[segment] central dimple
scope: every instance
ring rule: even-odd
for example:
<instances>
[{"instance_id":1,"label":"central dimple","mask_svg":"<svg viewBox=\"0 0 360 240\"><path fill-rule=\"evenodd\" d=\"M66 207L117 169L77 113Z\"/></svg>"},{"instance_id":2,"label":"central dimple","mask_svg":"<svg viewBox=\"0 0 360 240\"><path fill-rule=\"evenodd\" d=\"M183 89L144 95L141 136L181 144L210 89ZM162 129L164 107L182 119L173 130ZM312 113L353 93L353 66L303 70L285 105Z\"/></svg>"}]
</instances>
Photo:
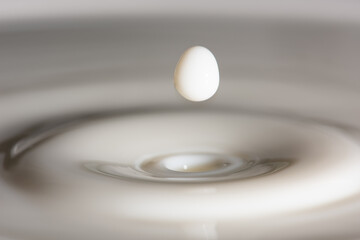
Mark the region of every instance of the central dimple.
<instances>
[{"instance_id":1,"label":"central dimple","mask_svg":"<svg viewBox=\"0 0 360 240\"><path fill-rule=\"evenodd\" d=\"M221 169L229 165L229 164L226 160L222 159L215 155L207 154L181 154L177 155L170 155L163 159L163 165L169 170L179 172L187 172L191 173L204 172L217 171L215 170Z\"/></svg>"}]
</instances>

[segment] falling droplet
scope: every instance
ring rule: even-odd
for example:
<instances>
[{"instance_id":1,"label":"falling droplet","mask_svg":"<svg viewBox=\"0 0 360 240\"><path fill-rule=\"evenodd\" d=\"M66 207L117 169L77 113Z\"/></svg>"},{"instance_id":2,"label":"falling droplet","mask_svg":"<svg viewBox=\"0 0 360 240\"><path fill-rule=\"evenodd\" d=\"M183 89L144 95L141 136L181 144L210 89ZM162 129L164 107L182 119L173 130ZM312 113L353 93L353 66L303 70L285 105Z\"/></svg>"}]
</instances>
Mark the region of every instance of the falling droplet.
<instances>
[{"instance_id":1,"label":"falling droplet","mask_svg":"<svg viewBox=\"0 0 360 240\"><path fill-rule=\"evenodd\" d=\"M219 84L219 71L218 67L217 62L214 56L207 48L200 46L196 46L186 50L180 59L175 69L174 78L175 87L180 94L185 98L191 101L203 101L208 99L213 96L216 92L218 88Z\"/></svg>"}]
</instances>

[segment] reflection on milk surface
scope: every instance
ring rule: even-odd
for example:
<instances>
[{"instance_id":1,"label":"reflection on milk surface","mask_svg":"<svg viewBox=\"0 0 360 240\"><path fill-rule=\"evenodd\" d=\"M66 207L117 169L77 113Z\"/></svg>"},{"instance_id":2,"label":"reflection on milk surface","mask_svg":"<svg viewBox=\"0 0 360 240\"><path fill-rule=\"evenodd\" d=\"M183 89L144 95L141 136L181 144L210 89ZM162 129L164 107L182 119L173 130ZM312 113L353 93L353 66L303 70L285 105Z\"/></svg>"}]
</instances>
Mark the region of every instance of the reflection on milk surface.
<instances>
[{"instance_id":1,"label":"reflection on milk surface","mask_svg":"<svg viewBox=\"0 0 360 240\"><path fill-rule=\"evenodd\" d=\"M359 146L360 92L358 80L360 53L356 50L360 37L355 23L303 22L293 21L214 18L146 18L134 21L108 19L42 24L18 24L2 26L0 33L0 74L1 78L0 101L0 159L0 239L32 240L53 239L282 239L354 240L360 238L360 150ZM209 48L217 57L222 80L217 91L218 77L201 99L211 98L203 102L189 102L174 91L172 73L179 57L187 48L200 43ZM190 100L199 101L198 95L182 85L182 93L177 84L180 94Z\"/></svg>"}]
</instances>

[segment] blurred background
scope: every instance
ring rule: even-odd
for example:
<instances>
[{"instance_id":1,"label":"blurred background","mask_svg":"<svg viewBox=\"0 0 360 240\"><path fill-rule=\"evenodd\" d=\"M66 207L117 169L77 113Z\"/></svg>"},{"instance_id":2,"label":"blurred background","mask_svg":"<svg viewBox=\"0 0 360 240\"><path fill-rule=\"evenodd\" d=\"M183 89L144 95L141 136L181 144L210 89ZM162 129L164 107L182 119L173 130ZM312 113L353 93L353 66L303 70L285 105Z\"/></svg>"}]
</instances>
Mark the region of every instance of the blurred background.
<instances>
[{"instance_id":1,"label":"blurred background","mask_svg":"<svg viewBox=\"0 0 360 240\"><path fill-rule=\"evenodd\" d=\"M248 108L259 107L268 111L277 110L313 114L317 117L321 117L323 113L329 114L336 119L350 119L343 110L351 108L350 114L354 114L358 107L353 101L333 94L334 89L354 92L359 87L360 37L360 3L356 1L298 1L294 0L288 1L275 0L269 1L163 1L159 0L141 1L39 1L4 1L0 1L0 94L21 89L34 89L56 84L70 86L76 83L140 80L142 82L163 81L160 97L175 101L172 81L173 71L179 57L184 50L195 45L201 45L210 49L218 59L222 81L218 94L219 98L215 103L222 102L228 106L230 100ZM284 89L290 83L295 83L301 86L292 87L302 92L297 94ZM326 94L319 93L318 89L330 91ZM241 83L239 87L233 87L234 82ZM337 113L331 110L337 105ZM289 98L293 98L289 107ZM268 90L270 84L272 91Z\"/></svg>"},{"instance_id":2,"label":"blurred background","mask_svg":"<svg viewBox=\"0 0 360 240\"><path fill-rule=\"evenodd\" d=\"M141 1L40 1L2 1L0 3L0 69L1 77L0 82L2 90L11 88L23 83L27 85L40 81L48 81L58 74L66 74L78 72L105 70L110 68L123 70L123 74L151 73L166 78L171 78L173 69L181 53L187 48L194 45L202 45L212 50L220 62L221 74L223 78L238 78L247 74L269 74L279 78L286 74L299 76L300 71L304 82L313 79L324 81L340 81L345 84L358 84L359 71L357 65L360 59L359 41L360 3L356 1L292 1L273 0L269 1L163 1L159 0ZM142 71L133 70L142 67Z\"/></svg>"},{"instance_id":3,"label":"blurred background","mask_svg":"<svg viewBox=\"0 0 360 240\"><path fill-rule=\"evenodd\" d=\"M71 0L0 0L0 135L0 140L7 149L18 140L13 136L28 136L23 132L37 124L70 116L128 109L150 110L154 108L235 109L241 112L258 112L309 119L339 127L359 141L359 136L354 129L360 129L360 47L360 1L346 0L237 0L208 1L204 0L181 1L149 0L105 0L99 1ZM19 191L24 200L4 181L0 181L0 188L9 194L0 194L0 233L13 239L24 239L31 235L36 239L64 239L63 234L70 239L98 239L107 233L110 239L117 239L118 229L102 222L101 218L86 217L86 211L79 214L73 214L74 205L51 199L53 192L36 193ZM344 211L325 211L309 216L292 218L292 222L287 219L277 225L270 220L264 221L262 227L273 234L274 239L359 239L359 206L358 195ZM211 99L199 105L187 102L176 93L173 86L173 71L180 56L186 49L196 45L201 45L211 50L218 60L221 78L218 93ZM251 227L225 222L219 228L227 239L232 239L227 230L239 229L255 239L264 239L268 233L258 231L258 222L253 221ZM202 223L188 227L190 233L185 233L174 224L166 234L182 239L186 236L201 236L197 239L217 239L204 237L198 230ZM154 233L154 239L164 233L164 226L157 222L141 222L144 236ZM135 240L139 233L135 225L123 219L124 227ZM49 214L39 199L45 201L49 195ZM281 233L282 226L288 226L287 236ZM22 219L25 223L19 231L18 219ZM0 170L1 177L8 178L7 172ZM64 191L71 201L73 192ZM0 159L6 155L4 150L0 154ZM78 205L83 207L83 202L79 200Z\"/></svg>"}]
</instances>

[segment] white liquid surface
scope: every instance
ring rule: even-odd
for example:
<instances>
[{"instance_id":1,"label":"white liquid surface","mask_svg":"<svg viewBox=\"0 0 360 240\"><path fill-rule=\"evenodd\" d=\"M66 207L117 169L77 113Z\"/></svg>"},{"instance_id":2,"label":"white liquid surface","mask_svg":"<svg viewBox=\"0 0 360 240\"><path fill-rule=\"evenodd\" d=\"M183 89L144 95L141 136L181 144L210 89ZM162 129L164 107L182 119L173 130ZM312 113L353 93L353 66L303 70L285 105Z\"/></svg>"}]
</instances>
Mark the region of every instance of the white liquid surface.
<instances>
[{"instance_id":1,"label":"white liquid surface","mask_svg":"<svg viewBox=\"0 0 360 240\"><path fill-rule=\"evenodd\" d=\"M343 28L299 25L285 26L220 19L178 21L148 20L129 22L125 19L115 23L113 28L89 23L87 28L72 26L68 29L30 31L13 31L1 36L1 81L6 81L0 88L0 162L0 239L26 240L103 239L110 240L127 239L276 240L357 240L360 236L360 182L359 177L360 113L357 64L360 57L356 51L360 37L355 27ZM183 49L194 42L204 43L215 51L221 62L223 82L216 99L198 104L179 100L170 81L175 60Z\"/></svg>"},{"instance_id":2,"label":"white liquid surface","mask_svg":"<svg viewBox=\"0 0 360 240\"><path fill-rule=\"evenodd\" d=\"M5 217L0 219L0 232L14 239L61 239L64 234L70 238L96 239L101 235L109 239L126 238L171 239L232 239L233 235L256 236L266 239L268 233L258 233L257 228L272 230L281 225L281 233L272 232L271 237L282 239L311 239L315 236L330 236L331 232L320 231L322 226L332 226L333 230L341 232L346 227L356 226L353 215L359 212L358 198L360 186L360 149L353 130L350 136L345 130L327 126L314 122L262 114L254 114L241 111L226 111L209 108L205 110L179 110L165 109L146 111L139 110L94 117L75 117L33 130L13 141L4 153L5 168L1 172L2 204L0 208ZM40 108L33 116L34 123L42 119L50 119L59 114L59 110L52 112L51 104L45 99L60 100L68 90L59 88L50 95L45 91L21 93L15 97L3 98L2 107L14 106L15 102L21 103L17 109L11 108L2 119L3 132L26 114L26 103L29 99ZM85 96L99 90L99 85L73 87L68 98L80 104L85 99L90 107L94 106ZM117 93L115 84L102 84L102 91L107 97ZM63 104L62 114L78 111L76 105ZM125 95L133 85L121 83ZM306 234L299 232L294 235L294 229L307 229ZM152 82L154 93L162 86ZM338 218L344 218L343 226L337 222ZM99 98L92 98L93 103L99 102ZM57 237L55 231L61 231L62 235ZM281 165L270 165L279 161Z\"/></svg>"},{"instance_id":3,"label":"white liquid surface","mask_svg":"<svg viewBox=\"0 0 360 240\"><path fill-rule=\"evenodd\" d=\"M80 191L84 199L95 199L93 208L101 211L101 207L108 208L108 199L121 204L117 208L118 214L138 219L173 221L207 220L245 219L249 217L261 217L313 208L348 198L357 193L360 186L360 161L360 148L343 135L333 130L310 125L289 122L278 119L257 118L224 114L193 113L179 112L181 113L140 115L113 118L96 121L74 128L48 140L27 153L21 159L21 163L16 170L26 175L30 174L35 170L42 177L41 186L55 192L58 186L51 183L54 179L59 183L69 185L69 195L63 194L55 203L62 205L62 199L73 198L73 191ZM274 160L285 159L290 166L273 174L235 181L236 177L226 184L218 183L222 176L235 173L222 172L224 166L209 166L212 153L221 160L218 154L234 156L246 156L251 160L270 158ZM123 170L119 174L119 178L115 185L106 182L106 177L98 183L94 182L89 173L78 167L88 163L101 163L104 172L116 176L116 166L122 166L126 169L134 168L145 163L154 156L174 154L181 166L184 160L179 159L180 153L186 153L182 157L190 156L187 161L197 158L197 165L188 176L188 171L180 171L170 157L165 158L164 166L172 171L166 174L166 170L158 169L151 171L152 166L143 168L145 172L139 171L135 177ZM196 185L177 185L175 191L168 185L160 184L151 188L151 196L141 192L151 181L157 180L140 176L147 172L167 183L178 182L185 178L192 177L186 182L192 183L203 177L211 182L200 187L216 188L220 195L215 194L205 201L203 198L183 193L192 190ZM228 164L236 164L241 166L242 162L234 159ZM48 195L45 190L40 196L46 201ZM208 153L209 157L203 154L200 162L198 153ZM138 202L146 197L146 204ZM165 198L159 199L166 193L171 194ZM130 183L139 179L143 179L135 184ZM201 201L201 206L192 202ZM221 173L213 175L217 169ZM208 172L209 175L196 175ZM192 158L191 153L196 153Z\"/></svg>"}]
</instances>

